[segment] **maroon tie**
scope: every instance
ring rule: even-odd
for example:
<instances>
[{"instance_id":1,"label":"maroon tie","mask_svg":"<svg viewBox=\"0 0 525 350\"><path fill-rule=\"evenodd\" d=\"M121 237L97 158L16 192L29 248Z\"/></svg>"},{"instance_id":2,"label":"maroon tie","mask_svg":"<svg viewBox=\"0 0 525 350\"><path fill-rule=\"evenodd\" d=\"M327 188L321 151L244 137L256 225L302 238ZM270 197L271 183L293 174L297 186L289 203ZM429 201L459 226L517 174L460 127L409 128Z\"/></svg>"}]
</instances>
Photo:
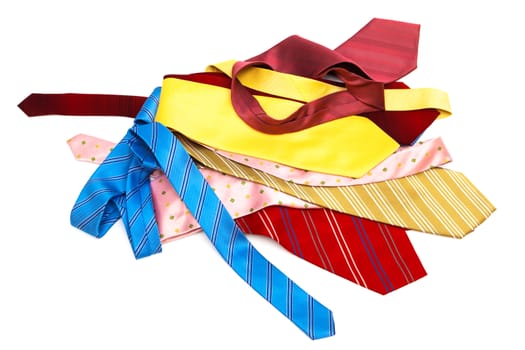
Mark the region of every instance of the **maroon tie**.
<instances>
[{"instance_id":1,"label":"maroon tie","mask_svg":"<svg viewBox=\"0 0 525 350\"><path fill-rule=\"evenodd\" d=\"M414 70L417 66L418 47L419 41L420 25L409 23L376 18L373 19L348 40L335 49L335 51L346 57L349 62L355 62L366 75L375 81L387 83L398 80Z\"/></svg>"},{"instance_id":2,"label":"maroon tie","mask_svg":"<svg viewBox=\"0 0 525 350\"><path fill-rule=\"evenodd\" d=\"M253 128L265 133L276 134L297 131L339 118L351 115L361 115L384 110L384 84L397 80L416 68L420 26L415 24L381 19L373 19L355 35L337 48L332 50L298 36L291 36L259 55L247 60L236 62L232 73L231 92L232 104L240 118ZM305 104L286 118L277 120L267 115L258 102L236 77L243 69L254 66L267 68L277 71L321 80L330 74L337 76L346 87L346 91L334 93ZM407 142L406 136L401 143L410 144L420 135L424 128ZM422 125L429 125L435 118L425 115L425 121Z\"/></svg>"},{"instance_id":3,"label":"maroon tie","mask_svg":"<svg viewBox=\"0 0 525 350\"><path fill-rule=\"evenodd\" d=\"M96 116L121 116L134 117L138 112L146 100L146 97L121 95L91 94L77 94L73 93L61 94L45 94L33 93L23 100L18 106L29 117L55 114L59 115Z\"/></svg>"},{"instance_id":4,"label":"maroon tie","mask_svg":"<svg viewBox=\"0 0 525 350\"><path fill-rule=\"evenodd\" d=\"M249 67L265 67L276 71L303 76L315 79L323 78L320 74L323 68L341 61L345 58L336 52L320 45L297 36L293 36L286 39L262 54L249 60L236 62L233 68L231 86L231 96L232 104L239 117L256 130L270 134L277 134L297 131L339 118L350 115L356 115L384 109L384 84L370 80L342 67L334 66L326 73L334 73L344 84L347 90L330 94L314 101L306 103L291 114L286 118L277 120L268 115L249 91L240 82L236 77L243 70Z\"/></svg>"}]
</instances>

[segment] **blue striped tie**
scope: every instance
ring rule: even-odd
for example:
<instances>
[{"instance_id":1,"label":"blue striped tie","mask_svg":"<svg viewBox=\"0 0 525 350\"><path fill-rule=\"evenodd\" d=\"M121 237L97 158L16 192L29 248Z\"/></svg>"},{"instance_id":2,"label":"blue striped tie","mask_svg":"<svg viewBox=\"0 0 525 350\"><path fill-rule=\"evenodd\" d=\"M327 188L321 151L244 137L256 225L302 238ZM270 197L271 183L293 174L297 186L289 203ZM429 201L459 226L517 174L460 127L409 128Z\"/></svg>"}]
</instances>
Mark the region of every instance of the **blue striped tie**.
<instances>
[{"instance_id":1,"label":"blue striped tie","mask_svg":"<svg viewBox=\"0 0 525 350\"><path fill-rule=\"evenodd\" d=\"M157 88L146 102L137 116L134 125L92 176L80 194L71 214L71 224L97 237L101 237L115 221L122 217L136 257L143 257L161 251L158 230L154 217L149 186L149 174L156 169L160 169L166 174L172 185L220 254L242 279L295 324L312 339L324 338L335 334L332 312L308 294L262 256L252 245L241 231L200 173L191 158L177 139L165 126L153 121L161 88Z\"/></svg>"}]
</instances>

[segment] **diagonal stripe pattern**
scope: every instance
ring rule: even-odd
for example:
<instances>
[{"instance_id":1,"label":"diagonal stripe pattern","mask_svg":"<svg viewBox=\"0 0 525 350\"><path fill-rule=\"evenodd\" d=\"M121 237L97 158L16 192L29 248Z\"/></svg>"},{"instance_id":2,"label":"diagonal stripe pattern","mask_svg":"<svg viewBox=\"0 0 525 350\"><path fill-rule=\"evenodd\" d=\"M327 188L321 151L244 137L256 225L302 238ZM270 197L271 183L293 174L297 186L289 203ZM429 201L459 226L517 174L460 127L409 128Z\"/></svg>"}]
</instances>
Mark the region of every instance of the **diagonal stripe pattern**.
<instances>
[{"instance_id":1,"label":"diagonal stripe pattern","mask_svg":"<svg viewBox=\"0 0 525 350\"><path fill-rule=\"evenodd\" d=\"M130 243L136 258L142 258L161 251L160 237L154 216L154 211L149 188L149 172L140 165L130 150L131 139L128 134L114 149L102 164L96 170L81 192L72 210L70 218L72 225L98 238L103 237L116 221L122 217Z\"/></svg>"},{"instance_id":2,"label":"diagonal stripe pattern","mask_svg":"<svg viewBox=\"0 0 525 350\"><path fill-rule=\"evenodd\" d=\"M448 169L436 167L407 177L363 185L332 187L317 187L292 183L224 157L180 135L179 140L184 144L191 156L204 165L218 171L266 185L277 190L287 193L306 201L341 212L413 230L457 238L462 238L473 230L494 212L495 207L468 179L464 174Z\"/></svg>"},{"instance_id":3,"label":"diagonal stripe pattern","mask_svg":"<svg viewBox=\"0 0 525 350\"><path fill-rule=\"evenodd\" d=\"M151 197L149 190L149 174L156 169L161 169L219 253L239 276L312 339L324 338L335 334L332 312L288 278L285 274L265 259L253 246L233 220L200 173L191 158L177 139L165 126L153 121L154 110L161 89L156 89L137 117L134 125L98 169L82 191L72 211L71 220L73 225L97 236L106 232L119 217L123 218L128 234L138 225L143 224L146 237L154 233L158 239L159 235L152 208ZM145 252L150 252L141 247L146 246L140 239L135 246ZM127 203L132 197L134 203Z\"/></svg>"},{"instance_id":4,"label":"diagonal stripe pattern","mask_svg":"<svg viewBox=\"0 0 525 350\"><path fill-rule=\"evenodd\" d=\"M272 206L235 220L244 232L265 235L275 240L282 246L294 254L326 270L334 273L364 287L382 294L386 294L427 275L405 231L398 227L384 224L322 208L304 210L279 206Z\"/></svg>"},{"instance_id":5,"label":"diagonal stripe pattern","mask_svg":"<svg viewBox=\"0 0 525 350\"><path fill-rule=\"evenodd\" d=\"M427 275L410 242L404 229L353 216L324 208L315 208L309 203L306 210L292 202L292 208L271 198L283 195L265 186L219 173L208 168L199 168L199 170L244 233L263 235L269 237L297 256L335 274L354 282L359 285L382 294L388 293ZM162 244L200 231L200 227L169 182L168 178L160 171L156 171L154 176L150 176L151 195ZM115 144L96 138L81 134L67 141L77 160L84 160L94 164L100 164L107 156ZM224 192L217 185L217 179L229 178L228 185L233 181L243 182L241 187L259 186L264 187L263 193L267 193L268 205L258 208L254 196L244 197L245 202L234 208L230 207L232 193ZM242 205L247 206L241 216L238 211ZM258 191L247 191L254 194Z\"/></svg>"}]
</instances>

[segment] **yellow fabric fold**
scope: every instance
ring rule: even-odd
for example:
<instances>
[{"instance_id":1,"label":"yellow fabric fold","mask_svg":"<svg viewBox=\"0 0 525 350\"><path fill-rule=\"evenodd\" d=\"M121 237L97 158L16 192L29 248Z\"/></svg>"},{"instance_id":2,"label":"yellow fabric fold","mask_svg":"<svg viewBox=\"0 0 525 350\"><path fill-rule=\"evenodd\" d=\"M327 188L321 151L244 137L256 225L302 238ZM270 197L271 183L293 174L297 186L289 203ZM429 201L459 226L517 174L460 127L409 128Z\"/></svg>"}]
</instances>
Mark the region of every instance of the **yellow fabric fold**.
<instances>
[{"instance_id":1,"label":"yellow fabric fold","mask_svg":"<svg viewBox=\"0 0 525 350\"><path fill-rule=\"evenodd\" d=\"M216 149L247 155L308 170L352 177L361 177L396 150L399 144L367 118L358 116L345 117L296 132L283 134L265 134L253 129L238 117L231 103L230 90L226 88L169 77L163 82L156 120L191 139ZM301 103L280 98L261 96L256 97L261 105L270 115L283 118L301 106Z\"/></svg>"},{"instance_id":2,"label":"yellow fabric fold","mask_svg":"<svg viewBox=\"0 0 525 350\"><path fill-rule=\"evenodd\" d=\"M308 102L336 92L344 91L346 88L316 80L257 67L250 67L243 70L238 74L237 78L244 86L258 91L293 99L304 102ZM444 118L452 115L449 99L447 93L441 90L432 88L415 88L413 89L385 89L385 110L390 111L408 111L426 109L435 109L439 111L439 118ZM221 72L231 77L233 65L235 64L236 60L230 60L207 66L206 71L215 72ZM267 110L268 115L274 116Z\"/></svg>"}]
</instances>

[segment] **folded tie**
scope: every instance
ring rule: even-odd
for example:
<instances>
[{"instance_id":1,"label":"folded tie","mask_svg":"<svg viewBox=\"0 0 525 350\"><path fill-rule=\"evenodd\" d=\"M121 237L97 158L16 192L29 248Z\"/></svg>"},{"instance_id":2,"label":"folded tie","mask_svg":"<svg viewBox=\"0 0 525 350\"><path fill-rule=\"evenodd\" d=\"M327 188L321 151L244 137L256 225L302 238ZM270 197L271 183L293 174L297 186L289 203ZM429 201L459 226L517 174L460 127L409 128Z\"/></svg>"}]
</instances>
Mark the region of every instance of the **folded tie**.
<instances>
[{"instance_id":1,"label":"folded tie","mask_svg":"<svg viewBox=\"0 0 525 350\"><path fill-rule=\"evenodd\" d=\"M360 177L395 151L399 146L394 140L368 119L363 117L352 117L339 119L294 133L271 135L263 134L251 128L238 118L229 101L230 90L219 87L175 78L164 79L156 120L161 123L197 141L217 149L244 154L277 162L308 170L355 177ZM297 104L297 102L261 96L267 101L274 103L274 107L285 111ZM195 123L195 116L199 116L199 123ZM217 132L219 125L223 131ZM342 134L340 130L347 130Z\"/></svg>"},{"instance_id":2,"label":"folded tie","mask_svg":"<svg viewBox=\"0 0 525 350\"><path fill-rule=\"evenodd\" d=\"M137 257L142 257L160 251L160 240L154 216L149 183L149 175L155 170L163 170L172 185L222 257L248 284L309 336L314 339L335 335L332 312L309 295L264 258L251 244L229 215L197 169L194 163L177 139L167 128L152 120L152 113L149 109L160 94L160 89L156 89L144 105L142 112L138 114L134 125L95 172L81 192L71 214L71 224L97 237L103 236L116 220L122 218ZM136 225L141 225L142 237L136 237Z\"/></svg>"},{"instance_id":3,"label":"folded tie","mask_svg":"<svg viewBox=\"0 0 525 350\"><path fill-rule=\"evenodd\" d=\"M461 174L447 169L434 169L399 180L387 181L378 184L358 186L344 186L325 189L321 187L304 186L281 180L270 175L229 160L198 145L187 142L181 138L196 159L213 169L263 184L320 206L409 229L455 237L461 237L470 232L488 217L496 208ZM418 162L417 158L411 158L410 162ZM363 207L362 202L372 204Z\"/></svg>"},{"instance_id":4,"label":"folded tie","mask_svg":"<svg viewBox=\"0 0 525 350\"><path fill-rule=\"evenodd\" d=\"M331 50L318 44L297 36L291 36L263 53L245 61L236 62L231 71L231 102L239 117L253 128L264 133L274 134L297 131L349 115L358 115L384 109L383 82L391 82L404 76L416 67L419 32L419 25L382 19L373 19L365 27L335 50ZM277 120L269 116L258 102L242 84L238 76L248 68L257 66L268 68L277 71L321 80L328 75L335 75L344 85L344 91L333 93L308 103L300 107L284 119ZM368 60L376 55L378 61Z\"/></svg>"},{"instance_id":5,"label":"folded tie","mask_svg":"<svg viewBox=\"0 0 525 350\"><path fill-rule=\"evenodd\" d=\"M240 154L216 150L217 153L236 162L252 167L290 182L313 186L347 186L364 184L378 182L412 175L427 170L432 167L444 165L452 160L451 156L442 139L439 137L434 139L418 142L412 146L404 146L383 161L361 178L353 178L305 170L261 159L255 158Z\"/></svg>"},{"instance_id":6,"label":"folded tie","mask_svg":"<svg viewBox=\"0 0 525 350\"><path fill-rule=\"evenodd\" d=\"M404 93L392 90L397 89L409 89L405 84L397 82L388 85L385 94L388 110L366 113L362 115L371 121L401 145L408 145L413 143L434 121L438 117L445 117L450 115L450 108L446 94L434 89L413 89ZM146 98L137 96L94 94L50 94L34 93L26 97L18 106L30 117L56 114L76 116L86 115L99 116L125 116L134 118ZM253 68L238 77L246 83L264 91L250 90L256 96L270 96L273 88L281 94L288 94L292 100L299 99L314 99L323 95L314 94L307 98L303 96L294 96L291 89L285 90L280 88L289 79L276 72ZM227 88L231 80L227 75L216 73L196 73L188 75L169 75L181 79ZM262 72L271 73L271 80L279 79L274 83L268 86L267 76L262 79L255 80L243 78L255 72L259 76ZM306 91L314 91L336 92L342 89L334 85L323 84L321 90L307 88ZM227 61L228 67L234 63ZM300 92L304 93L306 89L302 88Z\"/></svg>"},{"instance_id":7,"label":"folded tie","mask_svg":"<svg viewBox=\"0 0 525 350\"><path fill-rule=\"evenodd\" d=\"M241 154L216 150L222 155L236 160L241 159L251 166L293 182L321 186L341 186L374 182L412 174L417 171L425 170L429 165L438 166L450 161L450 156L440 138L431 141L414 145L414 149L406 148L393 154L380 163L364 176L357 179L323 173L322 180L314 181L319 177L315 171L306 172L302 169L290 167L285 164L273 162ZM53 114L71 115L124 116L133 117L139 112L134 106L145 98L136 96L92 94L31 94L18 106L29 116L37 116ZM387 113L399 113L397 112L380 112L384 114L381 123L393 123L392 118L388 117ZM413 122L402 122L401 125L411 125ZM105 100L115 101L115 106ZM413 157L407 153L415 153ZM425 157L417 156L425 153ZM425 149L424 153L418 149ZM258 166L263 163L264 167Z\"/></svg>"},{"instance_id":8,"label":"folded tie","mask_svg":"<svg viewBox=\"0 0 525 350\"><path fill-rule=\"evenodd\" d=\"M415 69L417 65L417 61L420 25L404 22L377 18L373 18L361 29L349 39L333 50L296 36L291 36L263 53L244 61L243 66L263 66L278 71L308 77L320 79L325 78L335 67L343 67L366 78L379 82L386 83L392 82L400 79Z\"/></svg>"},{"instance_id":9,"label":"folded tie","mask_svg":"<svg viewBox=\"0 0 525 350\"><path fill-rule=\"evenodd\" d=\"M206 168L198 168L202 175L213 189L217 195L222 201L228 211L234 218L248 214L270 205L281 205L299 207L316 207L315 205L281 192L276 191L264 185L241 179ZM98 164L103 161L115 146L115 144L89 135L79 134L68 140L68 144L76 159ZM155 172L150 176L152 179L152 186L167 180L161 172Z\"/></svg>"},{"instance_id":10,"label":"folded tie","mask_svg":"<svg viewBox=\"0 0 525 350\"><path fill-rule=\"evenodd\" d=\"M181 141L193 158L210 168L235 176L257 182L326 208L408 229L458 238L462 237L469 233L485 220L496 209L488 199L461 173L443 168L433 168L407 177L363 185L332 187L318 187L292 183L226 158L180 135Z\"/></svg>"},{"instance_id":11,"label":"folded tie","mask_svg":"<svg viewBox=\"0 0 525 350\"><path fill-rule=\"evenodd\" d=\"M350 67L350 71L379 82L389 83L399 79L416 68L419 36L419 25L396 21L374 18L353 36L338 47L332 51L317 44L297 36L292 36L268 50L256 56L239 63L238 71L251 66L261 66L270 67L275 70L304 76L322 78L336 67ZM124 95L125 101L121 100L120 96L99 94L32 94L35 101L22 103L18 106L28 115L32 116L53 114L76 115L96 115L135 116L144 102L146 98L135 96L131 101ZM318 54L307 56L304 51L306 47ZM101 111L101 103L102 99L106 101L102 105L106 105L105 109ZM300 50L296 49L295 45L300 45ZM370 51L374 51L374 55L369 55ZM233 86L234 80L228 85Z\"/></svg>"},{"instance_id":12,"label":"folded tie","mask_svg":"<svg viewBox=\"0 0 525 350\"><path fill-rule=\"evenodd\" d=\"M195 74L190 76L167 76L164 81L159 108L156 120L194 140L219 150L244 154L308 170L352 177L361 177L396 150L400 146L394 139L369 119L361 116L351 116L334 120L306 129L291 133L270 135L256 131L246 124L238 117L229 100L230 90L198 81ZM450 112L447 94L433 89L394 89L385 91L386 103L392 106L391 110L403 110L433 108L439 107L445 114ZM279 117L298 107L302 103L282 98L258 96L259 102ZM257 68L253 68L273 75L282 73ZM272 91L282 96L285 92L279 90L280 84ZM267 79L257 80L256 88L260 88L259 82L264 85ZM309 79L293 76L299 83ZM318 95L324 90L316 87L313 91ZM217 124L226 132L216 133ZM333 86L315 81L314 85L323 84L331 88ZM263 92L267 93L272 92L268 85ZM199 115L199 123L195 123L195 115ZM206 105L200 102L206 100Z\"/></svg>"},{"instance_id":13,"label":"folded tie","mask_svg":"<svg viewBox=\"0 0 525 350\"><path fill-rule=\"evenodd\" d=\"M285 202L281 204L297 206L291 209L278 204L276 199L283 199L283 193L276 191L265 186L242 180L201 167L200 171L237 223L245 233L264 235L274 240L293 254L318 266L364 287L382 294L390 292L427 275L404 230L400 228L375 222L326 209L313 209L313 205L302 202L307 209L299 209L303 206L298 198L289 196L290 203ZM150 177L153 204L160 233L161 243L165 243L198 231L200 227L178 196L165 175L160 172ZM76 159L100 164L115 145L112 143L85 135L79 135L67 141ZM258 197L264 196L268 202L258 207ZM249 188L254 186L258 186L258 191ZM240 204L234 207L232 202ZM225 183L228 188L221 188Z\"/></svg>"},{"instance_id":14,"label":"folded tie","mask_svg":"<svg viewBox=\"0 0 525 350\"><path fill-rule=\"evenodd\" d=\"M133 125L118 144L112 145L102 140L95 144L87 161L100 164L81 192L71 212L71 224L96 237L101 237L121 218L136 258L161 252L161 244L202 229L219 254L240 277L313 340L335 335L332 312L298 286L257 251L243 233L254 233L269 237L297 256L371 290L386 294L426 274L406 235L405 228L462 239L489 216L496 209L462 173L438 167L451 160L440 139L414 144L436 119L450 115L447 93L434 89L412 89L397 80L416 68L420 25L380 19L374 19L334 51L294 35L263 53L245 61L227 61L211 66L203 73L165 76L162 91L158 87L150 97L82 94L32 94L18 106L30 116L53 114L78 115L111 115L133 117L143 102Z\"/></svg>"},{"instance_id":15,"label":"folded tie","mask_svg":"<svg viewBox=\"0 0 525 350\"><path fill-rule=\"evenodd\" d=\"M340 118L358 114L366 117L372 121L400 144L410 144L433 123L436 118L443 118L450 115L450 108L447 94L440 90L427 88L421 89L409 89L406 84L399 82L388 83L381 92L384 97L384 107L367 110L352 111L353 104L349 104L341 98L349 95L344 87L334 84L258 67L250 67L234 77L234 69L237 62L231 60L212 65L207 69L221 72L243 84L247 88L251 88L246 92L253 94L258 103L266 109L274 107L262 101L256 96L257 92L288 99L303 103L295 105L296 111L308 110L309 115L300 118L286 117L287 110L279 113L271 121L264 119L267 125L272 125L272 130L263 130L256 125L247 122L253 129L269 134L287 133L297 131ZM167 78L175 78L195 81L194 76L168 75ZM255 109L251 112L258 116L266 113ZM331 98L326 103L321 104L326 98ZM317 109L310 106L316 103ZM234 97L234 90L229 94ZM199 82L206 82L204 78ZM294 109L290 106L290 112ZM245 118L239 115L245 122Z\"/></svg>"}]
</instances>

